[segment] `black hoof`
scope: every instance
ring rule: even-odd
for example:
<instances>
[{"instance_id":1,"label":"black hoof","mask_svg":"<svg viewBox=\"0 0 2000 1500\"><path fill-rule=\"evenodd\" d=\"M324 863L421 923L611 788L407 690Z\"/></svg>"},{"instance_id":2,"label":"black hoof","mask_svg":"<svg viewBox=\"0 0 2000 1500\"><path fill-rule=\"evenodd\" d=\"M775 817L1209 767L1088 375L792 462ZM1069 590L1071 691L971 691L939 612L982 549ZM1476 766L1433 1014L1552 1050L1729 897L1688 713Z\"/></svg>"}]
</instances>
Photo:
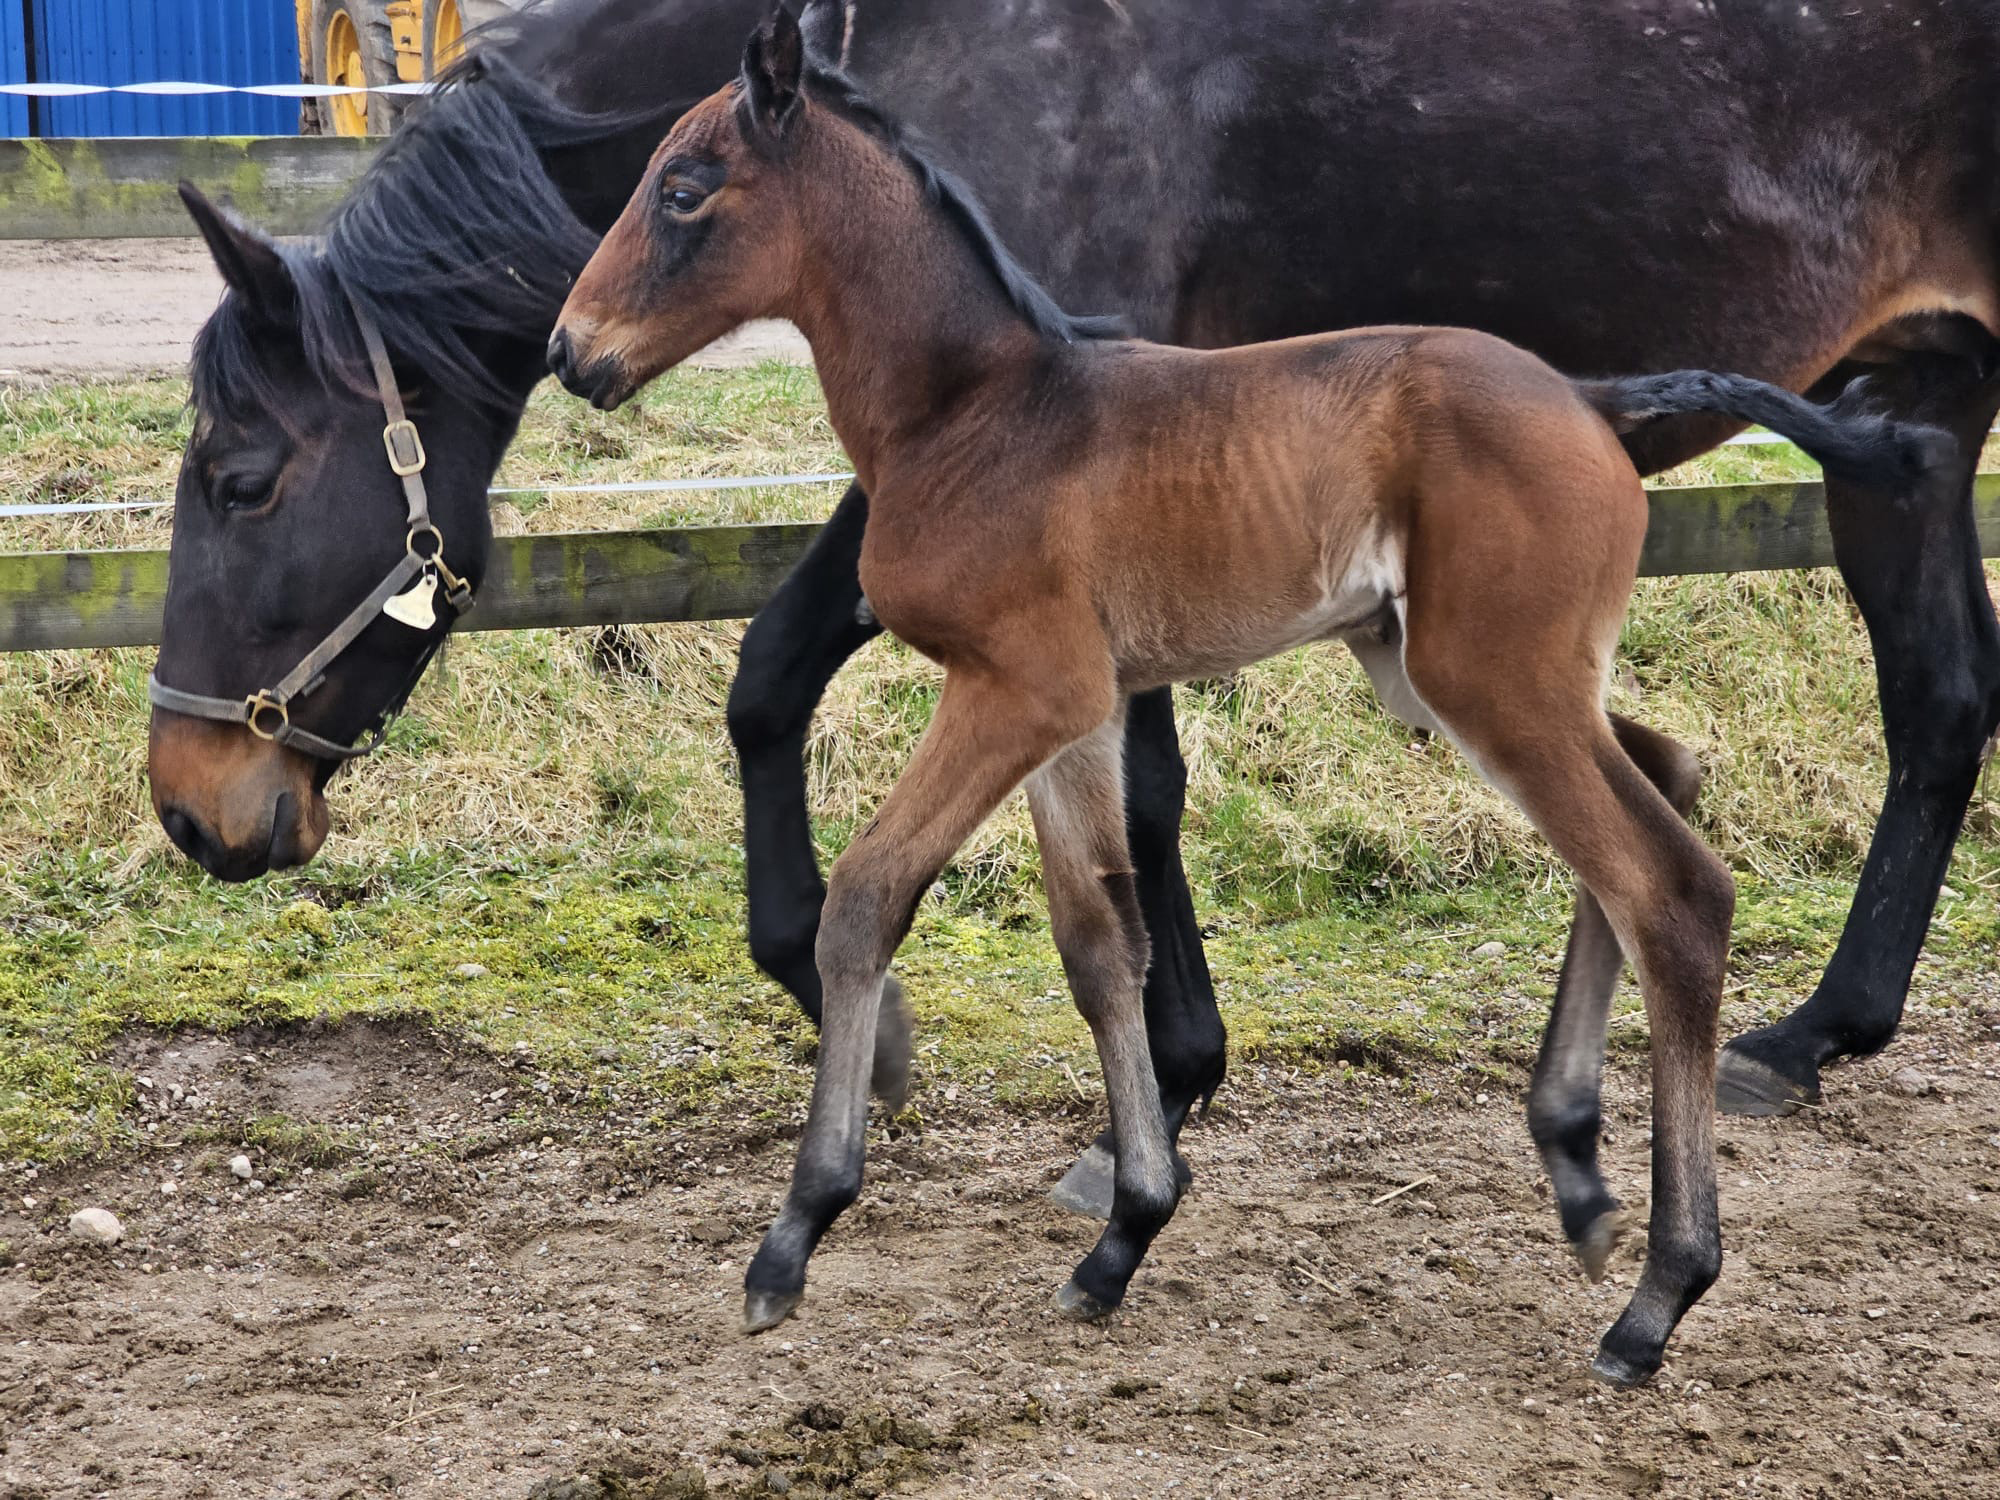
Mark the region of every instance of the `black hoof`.
<instances>
[{"instance_id":1,"label":"black hoof","mask_svg":"<svg viewBox=\"0 0 2000 1500\"><path fill-rule=\"evenodd\" d=\"M1817 1104L1821 1097L1816 1066L1804 1082L1793 1078L1748 1053L1743 1045L1759 1034L1753 1033L1726 1046L1718 1060L1716 1080L1716 1105L1723 1114L1752 1117L1788 1116L1803 1106Z\"/></svg>"},{"instance_id":2,"label":"black hoof","mask_svg":"<svg viewBox=\"0 0 2000 1500\"><path fill-rule=\"evenodd\" d=\"M1614 1208L1597 1216L1572 1244L1572 1249L1590 1282L1599 1284L1606 1275L1612 1254L1628 1227L1629 1217L1622 1208Z\"/></svg>"},{"instance_id":3,"label":"black hoof","mask_svg":"<svg viewBox=\"0 0 2000 1500\"><path fill-rule=\"evenodd\" d=\"M772 1292L753 1289L746 1291L742 1323L743 1333L752 1335L766 1331L780 1324L793 1314L802 1301L803 1292Z\"/></svg>"},{"instance_id":4,"label":"black hoof","mask_svg":"<svg viewBox=\"0 0 2000 1500\"><path fill-rule=\"evenodd\" d=\"M871 1080L871 1090L883 1103L888 1114L892 1116L903 1109L909 1094L913 1031L911 1014L900 983L891 975L884 979L875 1039L875 1052Z\"/></svg>"},{"instance_id":5,"label":"black hoof","mask_svg":"<svg viewBox=\"0 0 2000 1500\"><path fill-rule=\"evenodd\" d=\"M1117 1303L1107 1303L1081 1287L1073 1278L1055 1295L1058 1308L1067 1316L1077 1321L1100 1321L1110 1316L1116 1309Z\"/></svg>"},{"instance_id":6,"label":"black hoof","mask_svg":"<svg viewBox=\"0 0 2000 1500\"><path fill-rule=\"evenodd\" d=\"M1601 1347L1591 1366L1591 1373L1598 1379L1615 1386L1628 1389L1642 1386L1651 1380L1662 1362L1658 1356L1648 1362L1632 1359L1614 1352L1607 1347Z\"/></svg>"},{"instance_id":7,"label":"black hoof","mask_svg":"<svg viewBox=\"0 0 2000 1500\"><path fill-rule=\"evenodd\" d=\"M1057 1206L1074 1213L1102 1221L1109 1220L1114 1198L1115 1155L1100 1140L1089 1147L1050 1192L1050 1198Z\"/></svg>"}]
</instances>

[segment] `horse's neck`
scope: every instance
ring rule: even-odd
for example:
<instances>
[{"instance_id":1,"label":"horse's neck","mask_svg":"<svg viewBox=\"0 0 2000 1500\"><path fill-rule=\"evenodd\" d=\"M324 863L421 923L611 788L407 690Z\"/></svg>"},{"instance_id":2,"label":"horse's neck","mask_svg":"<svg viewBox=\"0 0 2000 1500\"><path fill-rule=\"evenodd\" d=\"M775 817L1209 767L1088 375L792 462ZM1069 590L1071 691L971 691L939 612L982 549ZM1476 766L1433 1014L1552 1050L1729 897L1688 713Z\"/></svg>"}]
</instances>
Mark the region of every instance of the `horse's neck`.
<instances>
[{"instance_id":1,"label":"horse's neck","mask_svg":"<svg viewBox=\"0 0 2000 1500\"><path fill-rule=\"evenodd\" d=\"M797 324L811 346L834 429L864 479L904 441L961 409L975 390L1019 372L1045 341L1011 306L951 227L926 214L904 223L871 223L865 233L854 232L852 216L832 213L820 216L830 232L815 235L810 270L791 305L780 310Z\"/></svg>"}]
</instances>

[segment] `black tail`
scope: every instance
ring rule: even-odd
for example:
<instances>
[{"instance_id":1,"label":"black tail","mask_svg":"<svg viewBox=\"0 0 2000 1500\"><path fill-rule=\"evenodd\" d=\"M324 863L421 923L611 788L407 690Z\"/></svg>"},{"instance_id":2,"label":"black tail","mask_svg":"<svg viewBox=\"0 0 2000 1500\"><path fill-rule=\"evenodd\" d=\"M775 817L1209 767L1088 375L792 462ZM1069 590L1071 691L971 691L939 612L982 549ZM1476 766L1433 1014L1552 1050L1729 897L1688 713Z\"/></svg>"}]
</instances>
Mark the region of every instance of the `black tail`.
<instances>
[{"instance_id":1,"label":"black tail","mask_svg":"<svg viewBox=\"0 0 2000 1500\"><path fill-rule=\"evenodd\" d=\"M1684 371L1658 375L1575 382L1579 393L1621 434L1648 420L1677 413L1708 412L1725 414L1762 425L1788 439L1821 464L1829 476L1873 490L1902 490L1924 480L1957 457L1956 441L1939 429L1898 421L1866 408L1866 377L1851 382L1834 402L1821 406L1779 387L1746 377L1702 371Z\"/></svg>"}]
</instances>

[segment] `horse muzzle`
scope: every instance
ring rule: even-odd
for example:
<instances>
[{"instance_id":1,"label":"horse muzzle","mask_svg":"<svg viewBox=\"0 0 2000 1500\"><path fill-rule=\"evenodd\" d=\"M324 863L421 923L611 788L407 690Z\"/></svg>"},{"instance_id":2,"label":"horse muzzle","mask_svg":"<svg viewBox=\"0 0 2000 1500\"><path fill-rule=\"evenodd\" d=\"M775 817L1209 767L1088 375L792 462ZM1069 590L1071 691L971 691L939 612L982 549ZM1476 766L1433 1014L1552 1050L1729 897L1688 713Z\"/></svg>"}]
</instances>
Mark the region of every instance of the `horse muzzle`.
<instances>
[{"instance_id":1,"label":"horse muzzle","mask_svg":"<svg viewBox=\"0 0 2000 1500\"><path fill-rule=\"evenodd\" d=\"M212 877L231 882L247 881L265 873L302 866L316 854L327 836L330 821L319 767L310 757L254 735L245 726L221 724L155 709L149 730L148 769L155 811L172 842Z\"/></svg>"},{"instance_id":2,"label":"horse muzzle","mask_svg":"<svg viewBox=\"0 0 2000 1500\"><path fill-rule=\"evenodd\" d=\"M632 395L635 387L622 359L614 355L596 355L593 348L600 342L589 328L573 329L567 322L557 326L547 346L548 367L567 390L601 410L614 410Z\"/></svg>"}]
</instances>

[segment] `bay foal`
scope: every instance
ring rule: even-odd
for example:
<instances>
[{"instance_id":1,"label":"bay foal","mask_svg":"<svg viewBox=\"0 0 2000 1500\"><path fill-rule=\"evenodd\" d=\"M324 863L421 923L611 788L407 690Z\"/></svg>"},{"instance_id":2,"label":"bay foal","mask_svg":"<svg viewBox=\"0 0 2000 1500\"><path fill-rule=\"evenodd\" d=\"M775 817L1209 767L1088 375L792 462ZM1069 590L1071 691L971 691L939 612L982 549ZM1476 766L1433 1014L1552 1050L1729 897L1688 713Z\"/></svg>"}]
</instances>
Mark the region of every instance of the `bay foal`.
<instances>
[{"instance_id":1,"label":"bay foal","mask_svg":"<svg viewBox=\"0 0 2000 1500\"><path fill-rule=\"evenodd\" d=\"M1114 1207L1104 1234L1059 1297L1072 1315L1107 1314L1177 1204L1176 1169L1147 1050L1140 991L1149 957L1126 844L1120 745L1124 707L1133 692L1232 669L1308 642L1339 638L1355 651L1391 711L1449 737L1541 830L1580 878L1573 938L1531 1092L1530 1127L1554 1183L1564 1230L1590 1275L1602 1275L1620 1220L1596 1162L1605 1020L1622 953L1635 963L1653 1033L1655 1135L1650 1239L1642 1280L1594 1363L1605 1378L1636 1383L1658 1368L1669 1333L1721 1266L1711 1134L1716 1023L1735 890L1729 873L1684 824L1698 776L1690 754L1667 737L1605 713L1603 692L1647 523L1646 497L1612 427L1670 411L1721 410L1778 427L1847 473L1922 470L1929 438L1733 377L1693 374L1578 385L1511 344L1463 329L1380 328L1207 353L1122 341L1062 313L1001 249L974 203L841 76L807 64L796 23L782 10L749 42L740 79L685 115L657 151L637 192L574 287L550 344L551 365L569 386L605 408L745 319L789 316L811 341L834 425L871 500L860 577L879 621L946 669L936 714L903 776L834 866L816 951L826 1005L815 1089L788 1199L747 1273L746 1326L772 1327L801 1301L808 1255L861 1186L873 1035L886 969L923 893L964 839L1025 779L1040 847L1053 931L1075 999L1099 1046L1117 1143Z\"/></svg>"}]
</instances>

